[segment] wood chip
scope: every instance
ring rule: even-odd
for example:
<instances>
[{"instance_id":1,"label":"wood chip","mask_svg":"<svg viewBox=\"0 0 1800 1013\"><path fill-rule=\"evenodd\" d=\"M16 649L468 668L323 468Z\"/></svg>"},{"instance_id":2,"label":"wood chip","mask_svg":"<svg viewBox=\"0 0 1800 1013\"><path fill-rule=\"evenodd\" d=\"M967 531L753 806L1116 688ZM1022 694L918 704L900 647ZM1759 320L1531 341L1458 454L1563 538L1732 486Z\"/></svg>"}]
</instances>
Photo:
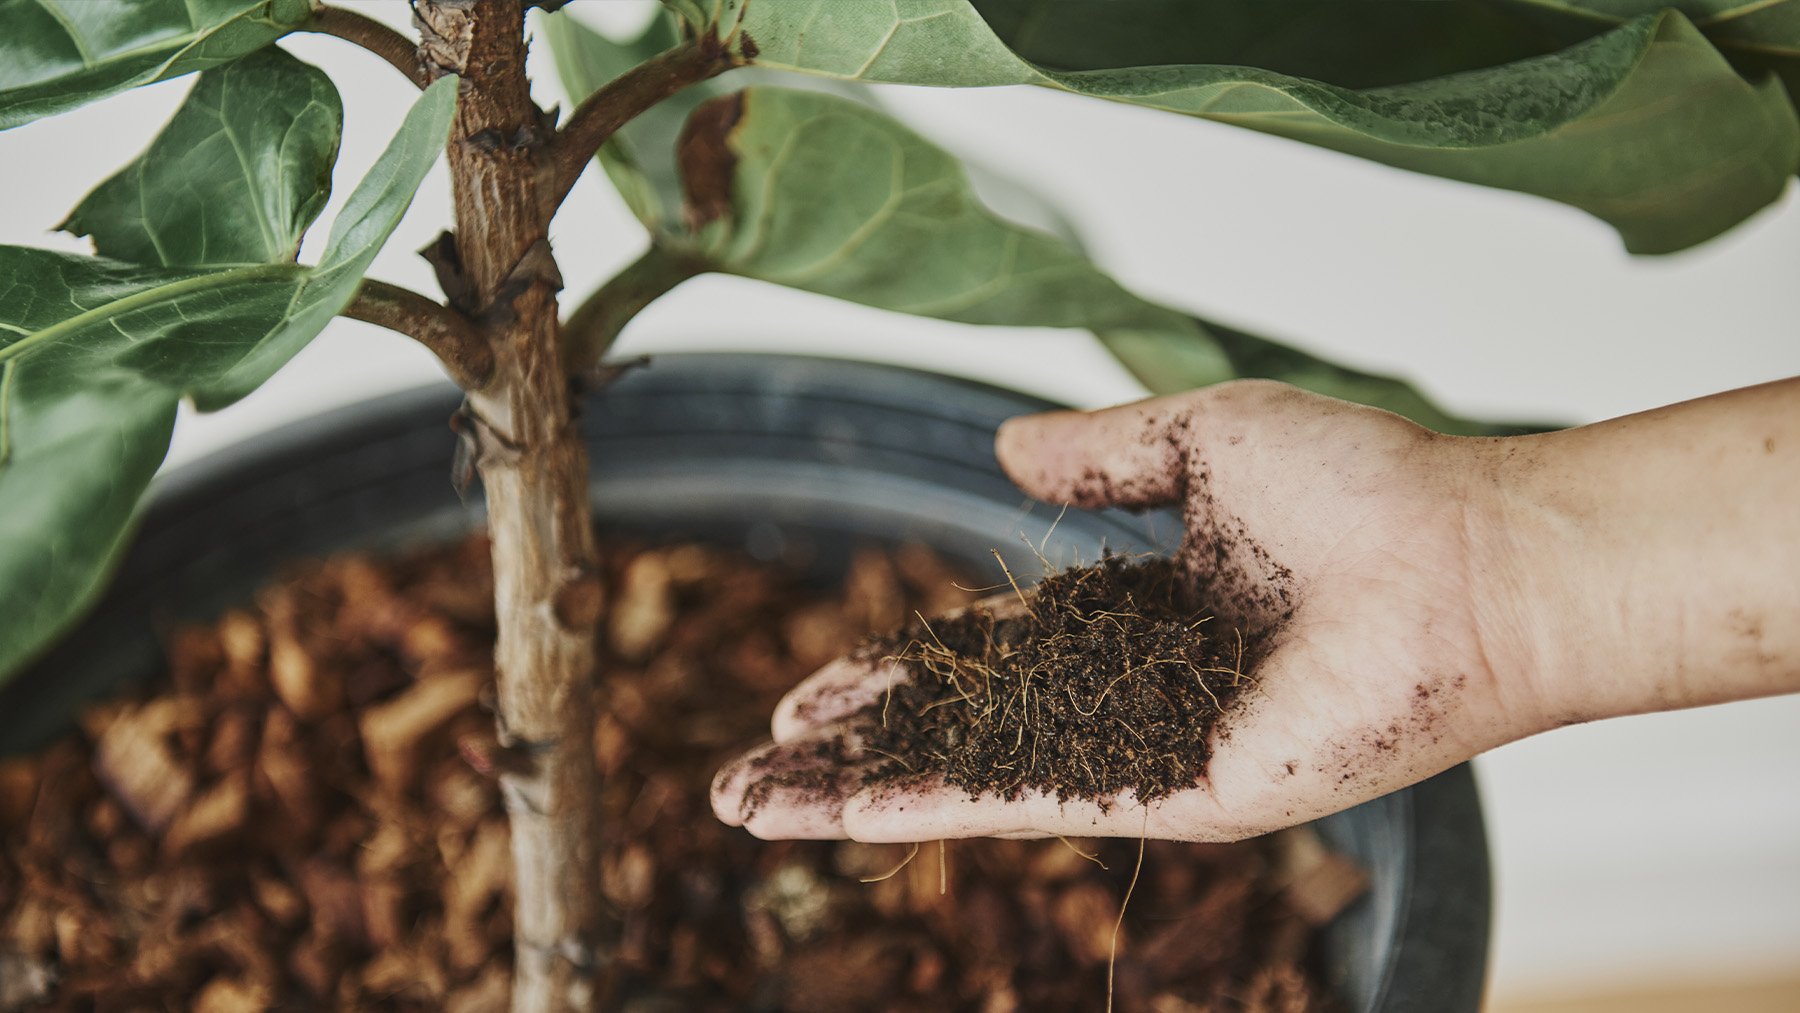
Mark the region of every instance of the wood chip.
<instances>
[{"instance_id":1,"label":"wood chip","mask_svg":"<svg viewBox=\"0 0 1800 1013\"><path fill-rule=\"evenodd\" d=\"M192 1008L195 1013L261 1013L273 1005L273 990L268 986L230 977L221 976L213 979L206 984L195 998Z\"/></svg>"},{"instance_id":2,"label":"wood chip","mask_svg":"<svg viewBox=\"0 0 1800 1013\"><path fill-rule=\"evenodd\" d=\"M607 625L609 647L623 658L643 661L668 629L674 617L671 574L665 560L660 554L647 552L638 556L624 572L618 596Z\"/></svg>"},{"instance_id":3,"label":"wood chip","mask_svg":"<svg viewBox=\"0 0 1800 1013\"><path fill-rule=\"evenodd\" d=\"M162 844L165 854L172 856L229 839L242 830L248 817L249 779L248 772L241 770L227 776L202 793L171 822L163 837Z\"/></svg>"},{"instance_id":4,"label":"wood chip","mask_svg":"<svg viewBox=\"0 0 1800 1013\"><path fill-rule=\"evenodd\" d=\"M487 676L479 671L461 671L423 679L392 700L364 709L359 725L365 757L377 780L390 790L401 791L413 782L422 758L422 750L433 734L441 730L460 713L474 707Z\"/></svg>"},{"instance_id":5,"label":"wood chip","mask_svg":"<svg viewBox=\"0 0 1800 1013\"><path fill-rule=\"evenodd\" d=\"M175 819L196 790L194 774L173 752L170 742L185 704L177 699L167 698L121 711L108 726L97 744L93 762L96 775L140 825L158 834Z\"/></svg>"},{"instance_id":6,"label":"wood chip","mask_svg":"<svg viewBox=\"0 0 1800 1013\"><path fill-rule=\"evenodd\" d=\"M1369 880L1367 873L1349 859L1328 849L1310 827L1303 827L1283 832L1277 841L1278 877L1282 883L1281 896L1285 904L1310 925L1323 927L1368 890Z\"/></svg>"}]
</instances>

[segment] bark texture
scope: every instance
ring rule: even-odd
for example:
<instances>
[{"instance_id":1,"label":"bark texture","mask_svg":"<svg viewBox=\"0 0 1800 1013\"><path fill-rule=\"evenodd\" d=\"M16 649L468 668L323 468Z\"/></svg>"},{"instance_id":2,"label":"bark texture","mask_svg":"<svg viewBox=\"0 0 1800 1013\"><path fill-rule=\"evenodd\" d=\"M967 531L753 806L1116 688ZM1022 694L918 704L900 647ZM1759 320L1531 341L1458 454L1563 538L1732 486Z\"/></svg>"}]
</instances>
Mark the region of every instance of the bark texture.
<instances>
[{"instance_id":1,"label":"bark texture","mask_svg":"<svg viewBox=\"0 0 1800 1013\"><path fill-rule=\"evenodd\" d=\"M591 746L596 624L602 606L587 494L587 460L573 421L572 396L557 342L557 274L546 236L554 206L555 174L549 158L551 125L528 96L521 0L417 0L423 59L434 74L458 73L464 80L449 148L457 228L453 244L439 244L437 266L455 303L486 330L494 353L494 372L485 386L469 395L463 428L486 491L496 587L499 735L510 754L503 780L516 872L516 968L512 1008L521 1011L593 1009L601 1002L604 930L594 816L600 786Z\"/></svg>"}]
</instances>

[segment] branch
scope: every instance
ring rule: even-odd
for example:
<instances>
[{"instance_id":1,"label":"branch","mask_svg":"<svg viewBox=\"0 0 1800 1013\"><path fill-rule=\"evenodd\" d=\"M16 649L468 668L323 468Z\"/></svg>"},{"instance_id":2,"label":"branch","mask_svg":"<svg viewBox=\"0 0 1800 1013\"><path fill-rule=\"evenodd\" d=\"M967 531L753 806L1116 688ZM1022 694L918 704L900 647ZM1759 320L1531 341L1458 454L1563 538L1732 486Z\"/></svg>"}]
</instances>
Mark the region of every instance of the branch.
<instances>
[{"instance_id":1,"label":"branch","mask_svg":"<svg viewBox=\"0 0 1800 1013\"><path fill-rule=\"evenodd\" d=\"M304 31L331 35L351 42L385 59L422 90L431 82L419 57L417 45L404 35L381 22L349 9L321 5L315 11L311 19L299 28Z\"/></svg>"},{"instance_id":2,"label":"branch","mask_svg":"<svg viewBox=\"0 0 1800 1013\"><path fill-rule=\"evenodd\" d=\"M577 376L596 367L629 321L656 300L684 281L706 271L705 265L698 260L653 244L646 253L608 281L576 309L562 327L561 341L563 357L568 375Z\"/></svg>"},{"instance_id":3,"label":"branch","mask_svg":"<svg viewBox=\"0 0 1800 1013\"><path fill-rule=\"evenodd\" d=\"M729 53L713 41L683 43L637 66L594 92L577 106L555 138L550 155L554 170L553 206L559 206L589 162L614 133L637 116L686 87L722 73L735 65Z\"/></svg>"},{"instance_id":4,"label":"branch","mask_svg":"<svg viewBox=\"0 0 1800 1013\"><path fill-rule=\"evenodd\" d=\"M345 316L381 326L413 338L437 355L458 385L465 390L474 391L484 387L493 374L495 365L492 351L481 333L467 317L411 290L366 278L353 302L341 314Z\"/></svg>"}]
</instances>

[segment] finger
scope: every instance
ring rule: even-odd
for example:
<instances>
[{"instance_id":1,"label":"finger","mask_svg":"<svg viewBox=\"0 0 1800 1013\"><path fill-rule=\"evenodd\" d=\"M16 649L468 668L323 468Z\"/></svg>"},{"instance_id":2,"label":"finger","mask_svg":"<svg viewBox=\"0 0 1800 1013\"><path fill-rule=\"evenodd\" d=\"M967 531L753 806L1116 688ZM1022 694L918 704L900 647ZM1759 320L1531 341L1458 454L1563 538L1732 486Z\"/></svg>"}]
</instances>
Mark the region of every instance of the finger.
<instances>
[{"instance_id":1,"label":"finger","mask_svg":"<svg viewBox=\"0 0 1800 1013\"><path fill-rule=\"evenodd\" d=\"M996 435L996 456L1009 477L1030 495L1046 501L1087 507L1114 506L1137 508L1165 505L1178 501L1184 484L1186 435L1192 408L1186 395L1148 400L1094 412L1061 411L1016 417L1003 424Z\"/></svg>"},{"instance_id":2,"label":"finger","mask_svg":"<svg viewBox=\"0 0 1800 1013\"><path fill-rule=\"evenodd\" d=\"M775 742L785 742L806 734L812 729L840 722L882 699L895 687L910 679L910 671L903 663L887 658L841 658L829 663L788 692L776 706L771 721L771 733ZM981 608L999 620L1026 614L1022 593L1009 590L946 614L950 618Z\"/></svg>"},{"instance_id":3,"label":"finger","mask_svg":"<svg viewBox=\"0 0 1800 1013\"><path fill-rule=\"evenodd\" d=\"M828 664L787 693L776 706L771 721L772 736L777 743L790 742L822 727L840 722L884 697L891 689L909 678L906 667L893 660L842 658Z\"/></svg>"},{"instance_id":4,"label":"finger","mask_svg":"<svg viewBox=\"0 0 1800 1013\"><path fill-rule=\"evenodd\" d=\"M1059 836L1095 836L1200 841L1236 840L1255 832L1223 813L1203 789L1183 791L1143 806L1129 791L1103 804L1092 800L1059 800L1052 794L1030 789L1011 801L989 794L972 797L968 791L938 781L869 786L848 798L840 812L844 832L852 839L869 843L892 843L943 838L992 837L1019 838Z\"/></svg>"},{"instance_id":5,"label":"finger","mask_svg":"<svg viewBox=\"0 0 1800 1013\"><path fill-rule=\"evenodd\" d=\"M710 797L715 815L728 825L741 826L764 839L843 839L841 816L845 801L862 786L861 741L847 729L828 728L789 743L769 743L748 752L725 765L715 777Z\"/></svg>"}]
</instances>

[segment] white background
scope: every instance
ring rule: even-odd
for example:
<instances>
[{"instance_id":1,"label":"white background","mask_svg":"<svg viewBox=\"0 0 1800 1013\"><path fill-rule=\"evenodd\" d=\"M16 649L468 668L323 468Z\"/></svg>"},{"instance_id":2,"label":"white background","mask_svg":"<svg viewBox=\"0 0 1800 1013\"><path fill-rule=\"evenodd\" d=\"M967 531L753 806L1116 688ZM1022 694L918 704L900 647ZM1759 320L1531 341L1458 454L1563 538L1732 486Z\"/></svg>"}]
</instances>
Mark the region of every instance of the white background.
<instances>
[{"instance_id":1,"label":"white background","mask_svg":"<svg viewBox=\"0 0 1800 1013\"><path fill-rule=\"evenodd\" d=\"M1793 194L1724 238L1677 256L1633 260L1601 222L1545 201L1418 176L1229 127L1023 88L954 92L889 87L888 108L957 153L1031 184L1070 214L1100 264L1141 293L1362 366L1405 374L1450 409L1476 416L1590 421L1800 372L1800 206ZM1501 749L1479 760L1498 877L1494 994L1507 999L1647 984L1795 975L1800 969L1800 696L1570 728ZM1135 398L1140 389L1082 333L1032 329L988 329L910 319L727 277L693 280L634 322L621 343L622 354L682 349L802 351L913 365L981 379L1089 407ZM178 81L141 90L54 120L0 134L0 242L87 248L51 230L83 194L149 141L188 87ZM273 382L241 404L211 417L183 417L169 461L175 466L297 417L441 376L430 358L403 338L340 320ZM301 35L283 45L331 73L346 101L346 128L333 205L308 245L315 250L337 205L387 141L414 92L390 67L333 39ZM597 173L590 172L566 207L553 237L573 297L584 293L642 249L644 236ZM413 253L448 222L448 185L440 165L372 274L435 294L430 272ZM643 16L637 0L576 4L611 25ZM404 24L404 4L361 2L364 11Z\"/></svg>"}]
</instances>

